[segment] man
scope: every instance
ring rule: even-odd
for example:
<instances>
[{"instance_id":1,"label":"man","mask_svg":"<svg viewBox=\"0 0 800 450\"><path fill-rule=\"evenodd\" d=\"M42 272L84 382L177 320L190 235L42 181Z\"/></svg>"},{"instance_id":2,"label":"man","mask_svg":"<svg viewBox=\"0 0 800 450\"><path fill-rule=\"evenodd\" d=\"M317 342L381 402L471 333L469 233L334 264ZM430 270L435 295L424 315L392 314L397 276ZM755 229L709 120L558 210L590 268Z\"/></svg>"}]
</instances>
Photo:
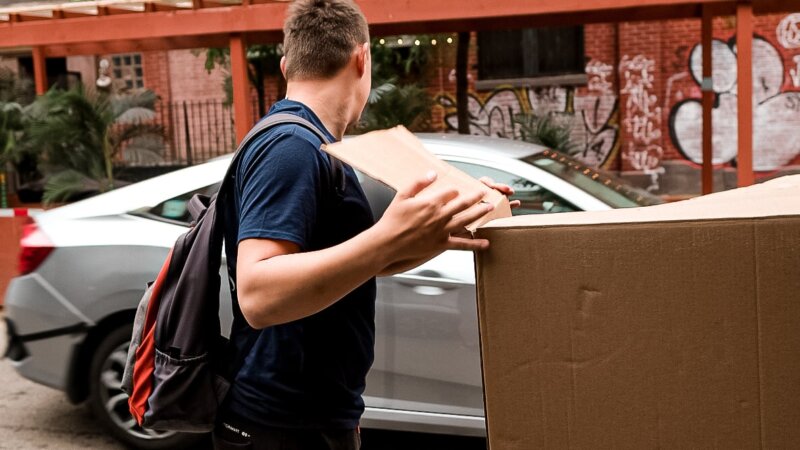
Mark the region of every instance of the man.
<instances>
[{"instance_id":1,"label":"man","mask_svg":"<svg viewBox=\"0 0 800 450\"><path fill-rule=\"evenodd\" d=\"M424 189L437 177L434 172L398 193L380 221L375 222L352 167L344 166L345 189L337 195L330 173L330 160L320 149L322 140L303 126L284 123L265 132L246 149L236 173L235 191L226 226L226 249L231 273L235 274L233 342L242 362L220 415L214 438L216 448L291 449L359 449L358 425L364 406L361 396L373 358L374 334L375 276L405 271L448 249L479 250L487 248L489 242L456 236L466 225L489 211L491 206L479 203L481 192L429 192ZM299 0L290 5L285 25L284 55L280 67L287 81L286 99L276 103L269 113L291 113L310 121L333 141L341 139L347 126L358 120L366 103L371 83L371 66L367 22L352 0ZM510 189L499 185L500 190L509 194Z\"/></svg>"}]
</instances>

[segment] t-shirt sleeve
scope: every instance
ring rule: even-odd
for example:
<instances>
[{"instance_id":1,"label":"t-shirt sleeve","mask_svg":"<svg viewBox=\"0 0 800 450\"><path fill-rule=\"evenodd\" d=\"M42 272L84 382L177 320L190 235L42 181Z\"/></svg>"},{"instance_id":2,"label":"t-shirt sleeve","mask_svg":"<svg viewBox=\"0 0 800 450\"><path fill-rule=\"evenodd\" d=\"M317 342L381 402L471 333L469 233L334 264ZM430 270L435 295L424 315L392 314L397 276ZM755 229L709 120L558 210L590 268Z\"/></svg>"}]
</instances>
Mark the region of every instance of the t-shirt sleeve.
<instances>
[{"instance_id":1,"label":"t-shirt sleeve","mask_svg":"<svg viewBox=\"0 0 800 450\"><path fill-rule=\"evenodd\" d=\"M301 250L307 250L311 242L311 233L316 221L322 182L322 163L320 153L309 141L291 133L277 135L270 139L269 143L252 149L250 157L244 159L239 169L240 215L238 241L251 238L259 238L291 241L299 246Z\"/></svg>"}]
</instances>

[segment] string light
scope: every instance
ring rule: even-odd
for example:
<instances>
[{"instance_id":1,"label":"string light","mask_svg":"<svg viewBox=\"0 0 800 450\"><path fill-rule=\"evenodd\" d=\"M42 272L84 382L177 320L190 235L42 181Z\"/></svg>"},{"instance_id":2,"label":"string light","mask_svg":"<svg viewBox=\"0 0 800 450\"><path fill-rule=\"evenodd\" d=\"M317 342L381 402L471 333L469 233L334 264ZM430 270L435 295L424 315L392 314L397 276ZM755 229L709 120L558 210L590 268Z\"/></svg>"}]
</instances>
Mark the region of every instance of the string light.
<instances>
[{"instance_id":1,"label":"string light","mask_svg":"<svg viewBox=\"0 0 800 450\"><path fill-rule=\"evenodd\" d=\"M421 45L420 44L420 40L416 39L418 40L415 40L414 44L417 46Z\"/></svg>"},{"instance_id":2,"label":"string light","mask_svg":"<svg viewBox=\"0 0 800 450\"><path fill-rule=\"evenodd\" d=\"M379 41L380 45L384 45L385 43L385 39L381 38Z\"/></svg>"},{"instance_id":3,"label":"string light","mask_svg":"<svg viewBox=\"0 0 800 450\"><path fill-rule=\"evenodd\" d=\"M436 39L432 39L431 42L431 43L433 46L437 45L437 41Z\"/></svg>"},{"instance_id":4,"label":"string light","mask_svg":"<svg viewBox=\"0 0 800 450\"><path fill-rule=\"evenodd\" d=\"M453 41L452 37L448 37L447 39L447 43L450 44L454 43L453 42Z\"/></svg>"},{"instance_id":5,"label":"string light","mask_svg":"<svg viewBox=\"0 0 800 450\"><path fill-rule=\"evenodd\" d=\"M404 44L403 43L403 39L402 38L398 38L397 40L397 44L400 45Z\"/></svg>"}]
</instances>

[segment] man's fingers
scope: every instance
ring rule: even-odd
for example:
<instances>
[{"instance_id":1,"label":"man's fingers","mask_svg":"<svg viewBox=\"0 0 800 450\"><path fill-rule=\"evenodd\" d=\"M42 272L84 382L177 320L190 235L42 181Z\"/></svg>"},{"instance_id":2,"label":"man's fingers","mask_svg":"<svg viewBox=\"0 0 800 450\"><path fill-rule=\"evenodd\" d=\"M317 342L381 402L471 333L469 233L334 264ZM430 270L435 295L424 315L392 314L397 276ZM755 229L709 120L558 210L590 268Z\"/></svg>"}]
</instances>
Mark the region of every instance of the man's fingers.
<instances>
[{"instance_id":1,"label":"man's fingers","mask_svg":"<svg viewBox=\"0 0 800 450\"><path fill-rule=\"evenodd\" d=\"M498 191L502 193L507 196L514 195L514 189L508 185L503 183L496 183L491 177L485 176L478 179L485 185L490 188Z\"/></svg>"},{"instance_id":2,"label":"man's fingers","mask_svg":"<svg viewBox=\"0 0 800 450\"><path fill-rule=\"evenodd\" d=\"M457 233L464 229L464 227L477 220L484 215L494 209L493 205L485 203L479 203L464 211L458 214L451 219L447 226L447 231L450 233Z\"/></svg>"},{"instance_id":3,"label":"man's fingers","mask_svg":"<svg viewBox=\"0 0 800 450\"><path fill-rule=\"evenodd\" d=\"M459 195L458 191L454 189L446 189L448 190L427 193L423 196L418 196L419 199L438 206L447 204L458 197Z\"/></svg>"},{"instance_id":4,"label":"man's fingers","mask_svg":"<svg viewBox=\"0 0 800 450\"><path fill-rule=\"evenodd\" d=\"M511 209L517 208L522 205L520 200L514 200L510 202L509 205Z\"/></svg>"},{"instance_id":5,"label":"man's fingers","mask_svg":"<svg viewBox=\"0 0 800 450\"><path fill-rule=\"evenodd\" d=\"M447 248L451 250L457 250L478 251L487 249L489 246L489 241L485 239L474 239L454 237L451 236L448 240Z\"/></svg>"},{"instance_id":6,"label":"man's fingers","mask_svg":"<svg viewBox=\"0 0 800 450\"><path fill-rule=\"evenodd\" d=\"M448 219L468 209L479 202L483 198L484 194L481 192L474 192L476 193L462 195L455 198L444 206L441 211L443 217L447 217Z\"/></svg>"},{"instance_id":7,"label":"man's fingers","mask_svg":"<svg viewBox=\"0 0 800 450\"><path fill-rule=\"evenodd\" d=\"M416 180L413 184L405 189L398 191L397 197L408 199L414 197L427 187L431 185L437 178L437 175L435 171L430 171L425 178Z\"/></svg>"}]
</instances>

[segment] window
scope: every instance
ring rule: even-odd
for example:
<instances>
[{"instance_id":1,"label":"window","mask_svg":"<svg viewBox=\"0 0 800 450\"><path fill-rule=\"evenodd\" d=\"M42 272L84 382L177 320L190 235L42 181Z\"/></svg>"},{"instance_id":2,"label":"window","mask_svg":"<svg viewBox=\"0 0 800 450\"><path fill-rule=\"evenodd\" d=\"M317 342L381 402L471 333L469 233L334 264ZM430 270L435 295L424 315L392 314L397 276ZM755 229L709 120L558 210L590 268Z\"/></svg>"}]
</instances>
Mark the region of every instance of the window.
<instances>
[{"instance_id":1,"label":"window","mask_svg":"<svg viewBox=\"0 0 800 450\"><path fill-rule=\"evenodd\" d=\"M178 196L164 201L146 211L137 214L150 218L181 225L188 225L192 220L188 208L188 201L196 194L211 196L218 191L221 183L217 183Z\"/></svg>"},{"instance_id":2,"label":"window","mask_svg":"<svg viewBox=\"0 0 800 450\"><path fill-rule=\"evenodd\" d=\"M486 80L509 79L584 73L584 49L583 26L561 27L487 31L478 33L478 65L479 79Z\"/></svg>"},{"instance_id":3,"label":"window","mask_svg":"<svg viewBox=\"0 0 800 450\"><path fill-rule=\"evenodd\" d=\"M143 79L143 74L142 63L140 54L123 54L112 56L112 70L113 78L122 82L127 89L144 88Z\"/></svg>"},{"instance_id":4,"label":"window","mask_svg":"<svg viewBox=\"0 0 800 450\"><path fill-rule=\"evenodd\" d=\"M590 168L573 159L561 154L547 150L541 153L525 158L524 161L560 178L585 191L605 203L615 208L646 206L664 203L660 198L646 191L629 186L624 182L609 174L599 170Z\"/></svg>"},{"instance_id":5,"label":"window","mask_svg":"<svg viewBox=\"0 0 800 450\"><path fill-rule=\"evenodd\" d=\"M531 181L501 170L481 165L454 161L449 161L450 164L477 179L486 176L499 183L507 184L513 188L516 193L509 200L520 200L521 206L511 211L513 215L520 215L565 212L579 211L581 210L554 193Z\"/></svg>"}]
</instances>

